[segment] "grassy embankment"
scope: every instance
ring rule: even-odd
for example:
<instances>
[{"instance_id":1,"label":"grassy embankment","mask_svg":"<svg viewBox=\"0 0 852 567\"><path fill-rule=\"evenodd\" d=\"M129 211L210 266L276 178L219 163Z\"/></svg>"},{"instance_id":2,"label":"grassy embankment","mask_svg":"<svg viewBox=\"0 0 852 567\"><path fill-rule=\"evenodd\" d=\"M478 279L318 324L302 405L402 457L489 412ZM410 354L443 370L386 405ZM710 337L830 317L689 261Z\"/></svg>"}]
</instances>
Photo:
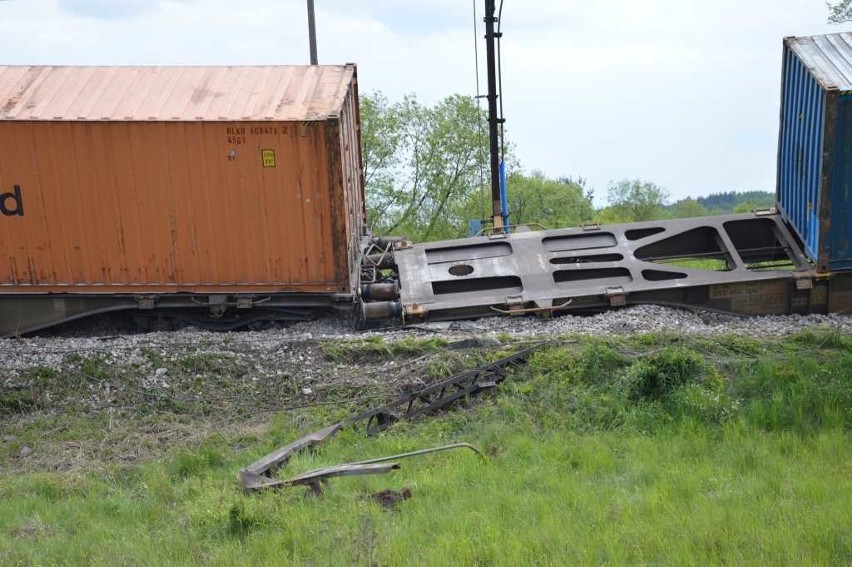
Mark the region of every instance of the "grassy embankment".
<instances>
[{"instance_id":1,"label":"grassy embankment","mask_svg":"<svg viewBox=\"0 0 852 567\"><path fill-rule=\"evenodd\" d=\"M401 470L386 476L333 480L321 499L308 499L300 488L247 496L235 487L234 472L258 456L364 406L322 406L276 414L268 432L210 432L164 458L127 466L115 461L84 472L27 473L0 477L0 564L192 565L353 564L375 565L692 564L852 564L852 338L828 331L806 333L781 342L760 342L745 338L693 339L659 335L615 340L576 338L539 353L492 396L426 421L400 425L374 439L348 430L316 451L293 460L282 477L312 468L458 441L469 441L487 452L487 463L467 453L433 455L403 462ZM387 488L410 487L413 496L388 512L369 500L369 494ZM147 408L161 419L180 420L181 408ZM43 420L36 420L15 433L35 440ZM359 357L359 348L331 348L332 357ZM49 435L76 435L52 422ZM365 349L390 356L394 353L365 343Z\"/></svg>"}]
</instances>

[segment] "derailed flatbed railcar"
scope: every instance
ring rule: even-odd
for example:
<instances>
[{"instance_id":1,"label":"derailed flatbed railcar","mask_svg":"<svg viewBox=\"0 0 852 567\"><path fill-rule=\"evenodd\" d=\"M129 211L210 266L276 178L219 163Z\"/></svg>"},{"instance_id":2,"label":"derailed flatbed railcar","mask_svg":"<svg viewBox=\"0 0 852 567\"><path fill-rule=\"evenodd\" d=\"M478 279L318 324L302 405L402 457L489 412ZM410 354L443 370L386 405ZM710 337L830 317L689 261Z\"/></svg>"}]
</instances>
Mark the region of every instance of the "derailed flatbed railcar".
<instances>
[{"instance_id":1,"label":"derailed flatbed railcar","mask_svg":"<svg viewBox=\"0 0 852 567\"><path fill-rule=\"evenodd\" d=\"M257 319L303 319L322 308L351 305L358 292L360 256L366 239L356 66L339 66L197 67L52 67L0 66L0 332L1 336L32 330L97 312L167 309L188 319L226 327Z\"/></svg>"},{"instance_id":2,"label":"derailed flatbed railcar","mask_svg":"<svg viewBox=\"0 0 852 567\"><path fill-rule=\"evenodd\" d=\"M366 319L394 312L408 322L446 320L503 315L552 315L595 312L636 304L655 304L749 315L828 313L852 313L852 272L818 273L802 251L800 244L776 211L697 218L487 235L458 240L418 244L398 243L394 258L401 282L397 300L364 305Z\"/></svg>"}]
</instances>

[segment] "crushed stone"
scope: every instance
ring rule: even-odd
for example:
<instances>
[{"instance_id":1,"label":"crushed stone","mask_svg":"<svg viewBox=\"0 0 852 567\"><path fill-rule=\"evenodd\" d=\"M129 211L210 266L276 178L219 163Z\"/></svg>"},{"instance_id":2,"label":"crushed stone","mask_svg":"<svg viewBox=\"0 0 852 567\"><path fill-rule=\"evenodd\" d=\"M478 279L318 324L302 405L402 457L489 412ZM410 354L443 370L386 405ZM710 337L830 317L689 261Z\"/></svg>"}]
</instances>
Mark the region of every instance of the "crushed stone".
<instances>
[{"instance_id":1,"label":"crushed stone","mask_svg":"<svg viewBox=\"0 0 852 567\"><path fill-rule=\"evenodd\" d=\"M169 374L162 362L173 362L187 355L223 355L233 357L235 365L249 369L261 376L278 376L296 371L302 376L306 388L323 378L313 369L321 367L326 376L352 370L352 365L328 363L318 345L322 342L346 341L380 336L389 343L405 338L437 336L451 340L471 339L490 340L506 336L530 338L577 334L612 336L631 334L668 333L697 336L739 335L757 338L778 338L820 327L833 328L843 333L852 333L852 315L791 315L743 317L714 313L688 311L659 306L645 305L610 311L592 316L561 316L550 319L527 317L496 317L474 320L423 323L400 328L381 329L362 332L354 330L349 316L333 315L283 328L241 332L214 332L188 328L182 330L108 336L40 336L0 340L0 365L6 377L28 368L73 369L89 356L96 355L106 364L134 365L148 372L152 383L165 381Z\"/></svg>"}]
</instances>

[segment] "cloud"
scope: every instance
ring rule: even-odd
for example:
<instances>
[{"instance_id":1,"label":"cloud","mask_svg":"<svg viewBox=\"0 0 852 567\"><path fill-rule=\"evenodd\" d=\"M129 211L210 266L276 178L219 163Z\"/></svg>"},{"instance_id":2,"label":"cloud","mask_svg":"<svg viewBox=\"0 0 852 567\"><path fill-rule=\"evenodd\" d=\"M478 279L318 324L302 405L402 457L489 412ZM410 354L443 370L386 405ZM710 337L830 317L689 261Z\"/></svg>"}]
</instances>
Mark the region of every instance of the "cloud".
<instances>
[{"instance_id":1,"label":"cloud","mask_svg":"<svg viewBox=\"0 0 852 567\"><path fill-rule=\"evenodd\" d=\"M437 30L460 29L472 29L473 21L470 1L448 0L378 0L366 1L336 0L317 0L317 8L347 18L369 19L406 36L421 37L434 34ZM475 0L480 18L482 14L481 0Z\"/></svg>"},{"instance_id":2,"label":"cloud","mask_svg":"<svg viewBox=\"0 0 852 567\"><path fill-rule=\"evenodd\" d=\"M60 9L72 15L105 20L116 20L133 18L142 13L158 9L160 1L156 0L59 0Z\"/></svg>"},{"instance_id":3,"label":"cloud","mask_svg":"<svg viewBox=\"0 0 852 567\"><path fill-rule=\"evenodd\" d=\"M733 189L773 189L777 146L781 45L783 36L841 31L826 25L824 4L810 0L721 0L699 3L680 0L612 0L606 3L583 0L504 0L503 81L507 127L523 166L555 176L582 174L601 195L610 180L641 177L664 186L676 197ZM126 1L32 0L24 2L0 2L0 55L3 64L179 64L215 65L308 63L305 0L130 0ZM473 41L479 42L480 66L484 61L481 26L474 36L471 0L316 0L320 63L358 62L361 92L383 90L391 99L413 92L428 104L454 93L475 94ZM481 19L481 0L475 1Z\"/></svg>"}]
</instances>

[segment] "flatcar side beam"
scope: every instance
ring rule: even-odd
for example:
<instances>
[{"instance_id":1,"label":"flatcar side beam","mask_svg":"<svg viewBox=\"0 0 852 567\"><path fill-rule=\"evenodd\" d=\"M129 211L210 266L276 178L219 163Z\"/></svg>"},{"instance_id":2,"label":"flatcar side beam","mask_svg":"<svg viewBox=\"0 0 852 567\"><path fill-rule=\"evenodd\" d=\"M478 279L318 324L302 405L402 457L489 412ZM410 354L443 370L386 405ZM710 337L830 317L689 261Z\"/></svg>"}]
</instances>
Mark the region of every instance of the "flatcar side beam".
<instances>
[{"instance_id":1,"label":"flatcar side beam","mask_svg":"<svg viewBox=\"0 0 852 567\"><path fill-rule=\"evenodd\" d=\"M393 256L399 272L399 310L407 322L535 313L546 315L576 311L596 311L639 303L679 305L750 315L804 313L850 312L848 274L817 274L781 217L774 211L688 219L609 225L475 237L458 240L409 245L396 249ZM834 300L830 295L834 292L844 294Z\"/></svg>"}]
</instances>

